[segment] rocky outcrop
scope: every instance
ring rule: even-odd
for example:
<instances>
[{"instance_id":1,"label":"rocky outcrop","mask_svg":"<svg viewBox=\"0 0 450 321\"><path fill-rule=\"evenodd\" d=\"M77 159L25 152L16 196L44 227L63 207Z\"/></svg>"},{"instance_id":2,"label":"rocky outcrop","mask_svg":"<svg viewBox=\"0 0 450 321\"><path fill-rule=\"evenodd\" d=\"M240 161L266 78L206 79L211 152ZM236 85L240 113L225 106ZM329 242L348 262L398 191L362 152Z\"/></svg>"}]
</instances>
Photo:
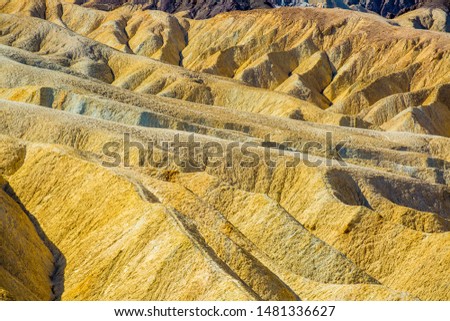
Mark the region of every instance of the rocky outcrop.
<instances>
[{"instance_id":1,"label":"rocky outcrop","mask_svg":"<svg viewBox=\"0 0 450 321\"><path fill-rule=\"evenodd\" d=\"M421 7L417 9L408 12L397 17L395 20L399 25L412 27L418 29L426 29L436 31L446 32L450 32L450 6L447 1L447 5L444 1L442 2L437 2L427 3Z\"/></svg>"},{"instance_id":2,"label":"rocky outcrop","mask_svg":"<svg viewBox=\"0 0 450 321\"><path fill-rule=\"evenodd\" d=\"M270 1L260 0L232 0L218 1L202 0L198 1L176 0L92 0L79 0L74 3L88 7L103 10L113 10L123 5L139 6L144 9L153 10L161 10L169 13L186 12L189 17L200 19L205 19L216 15L223 12L238 10L246 10L262 8L272 8L273 6Z\"/></svg>"},{"instance_id":3,"label":"rocky outcrop","mask_svg":"<svg viewBox=\"0 0 450 321\"><path fill-rule=\"evenodd\" d=\"M382 0L373 0L361 1L349 0L345 3L349 6L354 5L360 6L372 12L378 13L382 16L389 18L392 18L398 15L421 6L427 0L402 0L398 1Z\"/></svg>"}]
</instances>

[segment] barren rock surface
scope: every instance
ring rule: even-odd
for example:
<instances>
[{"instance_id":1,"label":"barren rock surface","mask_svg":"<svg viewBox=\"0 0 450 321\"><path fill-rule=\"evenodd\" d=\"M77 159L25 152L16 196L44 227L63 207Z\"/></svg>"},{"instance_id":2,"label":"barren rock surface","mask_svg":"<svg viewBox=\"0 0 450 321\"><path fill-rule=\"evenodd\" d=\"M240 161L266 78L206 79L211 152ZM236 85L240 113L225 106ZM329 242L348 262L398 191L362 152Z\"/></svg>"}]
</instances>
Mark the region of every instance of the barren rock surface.
<instances>
[{"instance_id":1,"label":"barren rock surface","mask_svg":"<svg viewBox=\"0 0 450 321\"><path fill-rule=\"evenodd\" d=\"M450 37L447 33L413 29L371 14L335 9L289 8L224 13L203 21L130 6L104 11L57 0L0 3L0 300L450 300L450 138ZM180 155L163 142L188 141L193 133L198 143L236 149L216 167L203 151L194 157L183 151ZM144 159L135 145L125 156L125 135L143 146L154 141L153 156L160 164ZM249 154L261 161L247 166ZM114 151L119 154L120 164L112 165ZM306 161L287 166L299 157Z\"/></svg>"},{"instance_id":2,"label":"barren rock surface","mask_svg":"<svg viewBox=\"0 0 450 321\"><path fill-rule=\"evenodd\" d=\"M181 13L187 15L192 18L199 19L210 18L220 13L238 10L265 9L279 7L297 7L314 6L328 8L340 8L366 12L372 12L380 15L384 17L393 18L404 13L421 7L430 3L439 3L448 5L448 0L400 0L396 1L378 0L366 0L362 1L358 0L225 0L221 1L209 0L192 1L188 0L68 0L67 2L74 3L89 8L93 8L105 11L110 11L125 5L128 6L138 6L143 9L148 10L159 10L171 13Z\"/></svg>"}]
</instances>

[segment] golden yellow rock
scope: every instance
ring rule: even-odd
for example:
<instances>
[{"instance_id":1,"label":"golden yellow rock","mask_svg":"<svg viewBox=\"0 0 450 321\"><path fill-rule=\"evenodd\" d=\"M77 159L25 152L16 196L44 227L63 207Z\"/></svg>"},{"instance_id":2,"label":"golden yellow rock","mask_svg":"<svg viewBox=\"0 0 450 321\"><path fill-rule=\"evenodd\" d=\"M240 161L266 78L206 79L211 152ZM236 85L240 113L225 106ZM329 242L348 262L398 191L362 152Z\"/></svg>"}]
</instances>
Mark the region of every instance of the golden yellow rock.
<instances>
[{"instance_id":1,"label":"golden yellow rock","mask_svg":"<svg viewBox=\"0 0 450 321\"><path fill-rule=\"evenodd\" d=\"M292 8L225 13L208 20L190 20L182 14L172 15L125 5L107 13L59 0L4 1L0 6L0 300L450 300L450 48L450 37L444 33L415 30L377 16L348 11ZM235 149L216 167L203 151L195 157L182 150L178 156L169 144L177 138L186 142L192 135L199 144ZM148 162L136 145L146 146L155 142L152 158L168 162L167 166ZM111 145L121 161L114 166L106 147ZM127 136L136 144L125 156ZM250 166L244 166L252 154L260 161ZM287 166L299 157L297 166Z\"/></svg>"},{"instance_id":2,"label":"golden yellow rock","mask_svg":"<svg viewBox=\"0 0 450 321\"><path fill-rule=\"evenodd\" d=\"M0 254L0 300L49 300L55 298L54 288L52 284L52 278L54 270L53 257L49 249L39 235L30 218L30 214L24 212L24 209L9 195L5 191L6 187L6 183L0 175L0 184L2 188L0 190L0 237L1 241ZM15 193L12 189L8 188L8 193Z\"/></svg>"},{"instance_id":3,"label":"golden yellow rock","mask_svg":"<svg viewBox=\"0 0 450 321\"><path fill-rule=\"evenodd\" d=\"M413 94L419 91L435 91L439 86L449 83L450 55L450 40L446 34L400 28L391 21L373 15L339 10L287 8L226 13L207 20L192 20L158 11L141 11L139 7L125 6L108 12L85 8L62 0L33 0L21 5L8 0L1 12L22 16L20 22L11 17L4 16L3 28L10 30L1 42L9 44L8 39L16 39L19 33L25 39L14 43L14 47L27 48L42 55L61 56L65 66L87 75L136 92L175 98L204 104L228 107L247 111L331 124L349 126L350 120L341 114L348 114L357 120L350 123L363 128L380 128L380 122L368 122L364 116L376 107L379 113L387 108L396 115L406 109L394 96ZM272 90L256 90L217 78L159 64L154 61L120 54L81 38L64 36L68 29L125 53L140 55L193 70L240 80L245 84ZM402 127L386 124L385 129L418 132L412 124L414 115L406 112L404 116L408 119ZM24 16L45 17L54 24L50 26L41 20L28 23L40 27L31 29L24 20ZM431 120L431 126L424 131L432 134L449 135L438 127L435 120ZM390 106L380 109L381 101L389 102ZM450 126L447 116L443 127ZM442 9L420 8L437 12ZM287 93L291 98L273 91ZM429 122L426 118L419 123ZM23 32L28 27L31 32Z\"/></svg>"}]
</instances>

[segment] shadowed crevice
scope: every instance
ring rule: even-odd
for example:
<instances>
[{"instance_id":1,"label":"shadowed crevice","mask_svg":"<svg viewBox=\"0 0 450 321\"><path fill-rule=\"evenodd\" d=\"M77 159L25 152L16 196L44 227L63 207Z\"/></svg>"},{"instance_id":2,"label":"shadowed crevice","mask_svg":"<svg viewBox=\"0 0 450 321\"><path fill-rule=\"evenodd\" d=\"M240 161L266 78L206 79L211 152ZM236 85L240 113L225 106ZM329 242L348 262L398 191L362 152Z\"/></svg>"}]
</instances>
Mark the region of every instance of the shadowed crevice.
<instances>
[{"instance_id":1,"label":"shadowed crevice","mask_svg":"<svg viewBox=\"0 0 450 321\"><path fill-rule=\"evenodd\" d=\"M38 220L34 215L30 213L10 185L7 182L4 187L4 191L17 203L30 220L35 228L38 235L49 250L53 257L53 261L54 267L52 274L50 275L50 279L52 286L52 301L60 301L65 288L64 286L65 278L66 259L64 255L54 243L49 239L40 225Z\"/></svg>"}]
</instances>

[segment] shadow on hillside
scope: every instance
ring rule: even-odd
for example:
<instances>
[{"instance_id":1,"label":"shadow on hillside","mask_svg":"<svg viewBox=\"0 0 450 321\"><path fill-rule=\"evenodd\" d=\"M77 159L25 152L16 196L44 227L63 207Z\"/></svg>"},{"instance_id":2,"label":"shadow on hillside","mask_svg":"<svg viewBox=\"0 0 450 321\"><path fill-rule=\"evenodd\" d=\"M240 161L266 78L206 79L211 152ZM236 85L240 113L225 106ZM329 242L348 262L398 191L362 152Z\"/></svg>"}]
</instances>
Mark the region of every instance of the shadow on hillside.
<instances>
[{"instance_id":1,"label":"shadow on hillside","mask_svg":"<svg viewBox=\"0 0 450 321\"><path fill-rule=\"evenodd\" d=\"M47 236L41 227L38 221L35 216L28 211L15 192L8 183L3 190L20 206L22 210L28 217L34 226L39 236L42 240L45 245L50 251L53 256L54 260L54 269L50 277L52 284L52 301L60 301L64 290L66 259L62 252L58 248Z\"/></svg>"}]
</instances>

